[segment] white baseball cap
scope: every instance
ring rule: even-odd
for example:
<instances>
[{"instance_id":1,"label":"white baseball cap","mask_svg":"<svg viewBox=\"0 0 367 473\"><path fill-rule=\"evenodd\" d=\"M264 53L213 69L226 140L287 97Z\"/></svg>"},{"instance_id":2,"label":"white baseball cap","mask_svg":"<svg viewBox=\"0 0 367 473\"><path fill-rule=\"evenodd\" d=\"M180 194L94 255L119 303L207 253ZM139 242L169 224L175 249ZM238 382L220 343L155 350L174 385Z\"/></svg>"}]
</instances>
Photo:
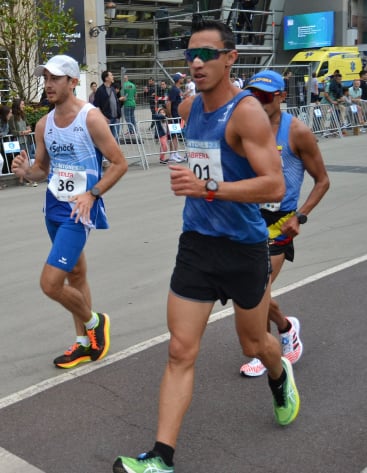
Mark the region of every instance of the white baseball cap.
<instances>
[{"instance_id":1,"label":"white baseball cap","mask_svg":"<svg viewBox=\"0 0 367 473\"><path fill-rule=\"evenodd\" d=\"M47 63L43 65L39 65L35 68L34 75L38 77L42 76L45 68L53 75L58 76L68 76L72 78L80 78L80 72L78 63L72 57L65 55L56 55L49 59Z\"/></svg>"}]
</instances>

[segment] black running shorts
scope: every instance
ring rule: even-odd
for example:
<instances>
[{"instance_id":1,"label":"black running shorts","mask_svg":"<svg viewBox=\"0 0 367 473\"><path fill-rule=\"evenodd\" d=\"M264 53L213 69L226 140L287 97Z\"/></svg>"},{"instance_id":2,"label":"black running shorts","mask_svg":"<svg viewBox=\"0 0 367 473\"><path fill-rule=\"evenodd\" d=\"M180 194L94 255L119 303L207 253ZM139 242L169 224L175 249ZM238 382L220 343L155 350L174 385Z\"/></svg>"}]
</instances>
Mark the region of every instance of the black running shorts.
<instances>
[{"instance_id":1,"label":"black running shorts","mask_svg":"<svg viewBox=\"0 0 367 473\"><path fill-rule=\"evenodd\" d=\"M223 237L206 236L195 232L183 232L180 237L178 253L176 259L176 265L172 274L170 288L178 296L192 300L204 302L214 302L219 299L223 305L230 299L243 309L252 309L260 303L266 289L271 271L271 267L268 246L267 242L246 245Z\"/></svg>"},{"instance_id":2,"label":"black running shorts","mask_svg":"<svg viewBox=\"0 0 367 473\"><path fill-rule=\"evenodd\" d=\"M269 242L269 246L270 254L271 256L283 254L285 255L285 259L291 262L293 262L294 258L294 249L293 240L290 241L290 242L283 245L279 245L275 244L271 239Z\"/></svg>"}]
</instances>

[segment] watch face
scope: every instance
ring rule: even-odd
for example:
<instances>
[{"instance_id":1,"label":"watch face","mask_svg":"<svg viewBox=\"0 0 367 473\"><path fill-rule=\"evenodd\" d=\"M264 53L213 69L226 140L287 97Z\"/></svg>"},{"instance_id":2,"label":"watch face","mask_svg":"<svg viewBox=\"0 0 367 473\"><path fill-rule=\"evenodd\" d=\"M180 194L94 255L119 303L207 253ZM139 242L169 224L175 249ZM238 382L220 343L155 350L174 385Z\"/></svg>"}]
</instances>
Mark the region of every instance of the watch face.
<instances>
[{"instance_id":1,"label":"watch face","mask_svg":"<svg viewBox=\"0 0 367 473\"><path fill-rule=\"evenodd\" d=\"M206 190L215 192L216 191L218 190L218 184L215 180L211 179L206 182Z\"/></svg>"},{"instance_id":2,"label":"watch face","mask_svg":"<svg viewBox=\"0 0 367 473\"><path fill-rule=\"evenodd\" d=\"M91 192L92 196L97 197L100 195L100 191L97 187L93 187L91 190Z\"/></svg>"},{"instance_id":3,"label":"watch face","mask_svg":"<svg viewBox=\"0 0 367 473\"><path fill-rule=\"evenodd\" d=\"M305 214L297 213L297 218L299 223L302 224L306 223L308 218L307 217Z\"/></svg>"}]
</instances>

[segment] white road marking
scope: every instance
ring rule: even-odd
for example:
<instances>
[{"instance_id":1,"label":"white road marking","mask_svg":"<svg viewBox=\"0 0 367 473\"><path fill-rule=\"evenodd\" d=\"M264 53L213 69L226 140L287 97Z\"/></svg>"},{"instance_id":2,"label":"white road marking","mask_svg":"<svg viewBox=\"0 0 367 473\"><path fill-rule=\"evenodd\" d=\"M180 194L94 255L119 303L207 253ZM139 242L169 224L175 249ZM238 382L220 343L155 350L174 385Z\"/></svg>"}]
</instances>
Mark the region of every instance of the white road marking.
<instances>
[{"instance_id":1,"label":"white road marking","mask_svg":"<svg viewBox=\"0 0 367 473\"><path fill-rule=\"evenodd\" d=\"M44 473L43 471L33 466L16 456L5 450L0 447L0 473L19 473L19 471L25 471L28 473Z\"/></svg>"},{"instance_id":2,"label":"white road marking","mask_svg":"<svg viewBox=\"0 0 367 473\"><path fill-rule=\"evenodd\" d=\"M63 383L70 381L133 355L164 342L169 339L169 332L142 342L119 352L110 355L101 361L84 365L75 370L66 372L62 374L46 380L22 390L0 399L0 410L6 407L31 397ZM272 296L275 297L311 283L328 276L353 266L362 262L367 261L367 254L315 274L300 281L276 290L272 292ZM210 324L233 314L233 308L229 307L211 315L210 320Z\"/></svg>"},{"instance_id":3,"label":"white road marking","mask_svg":"<svg viewBox=\"0 0 367 473\"><path fill-rule=\"evenodd\" d=\"M169 339L169 333L166 333L150 339L111 355L96 364L85 365L72 372L67 372L63 374L39 383L0 399L0 409L4 408L33 396L65 382L73 380L79 377L104 367L166 341ZM338 265L297 282L271 292L273 297L286 293L353 266L367 260L367 254L342 264ZM21 470L27 471L27 473L45 473L0 447L0 473L16 473ZM210 323L217 321L233 314L233 308L228 308L215 313L210 318ZM367 473L366 467L361 473Z\"/></svg>"}]
</instances>

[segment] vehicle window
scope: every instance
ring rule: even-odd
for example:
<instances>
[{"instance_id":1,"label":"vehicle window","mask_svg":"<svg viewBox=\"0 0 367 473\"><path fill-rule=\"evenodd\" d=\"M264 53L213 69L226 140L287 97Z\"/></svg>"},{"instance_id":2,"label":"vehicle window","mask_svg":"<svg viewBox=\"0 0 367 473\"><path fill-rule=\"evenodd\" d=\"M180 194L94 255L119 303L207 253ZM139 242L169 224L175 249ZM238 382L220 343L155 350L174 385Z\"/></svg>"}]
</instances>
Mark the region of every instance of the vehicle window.
<instances>
[{"instance_id":1,"label":"vehicle window","mask_svg":"<svg viewBox=\"0 0 367 473\"><path fill-rule=\"evenodd\" d=\"M318 77L326 75L328 72L329 66L328 61L324 61L326 62L323 62L320 68L318 75Z\"/></svg>"}]
</instances>

